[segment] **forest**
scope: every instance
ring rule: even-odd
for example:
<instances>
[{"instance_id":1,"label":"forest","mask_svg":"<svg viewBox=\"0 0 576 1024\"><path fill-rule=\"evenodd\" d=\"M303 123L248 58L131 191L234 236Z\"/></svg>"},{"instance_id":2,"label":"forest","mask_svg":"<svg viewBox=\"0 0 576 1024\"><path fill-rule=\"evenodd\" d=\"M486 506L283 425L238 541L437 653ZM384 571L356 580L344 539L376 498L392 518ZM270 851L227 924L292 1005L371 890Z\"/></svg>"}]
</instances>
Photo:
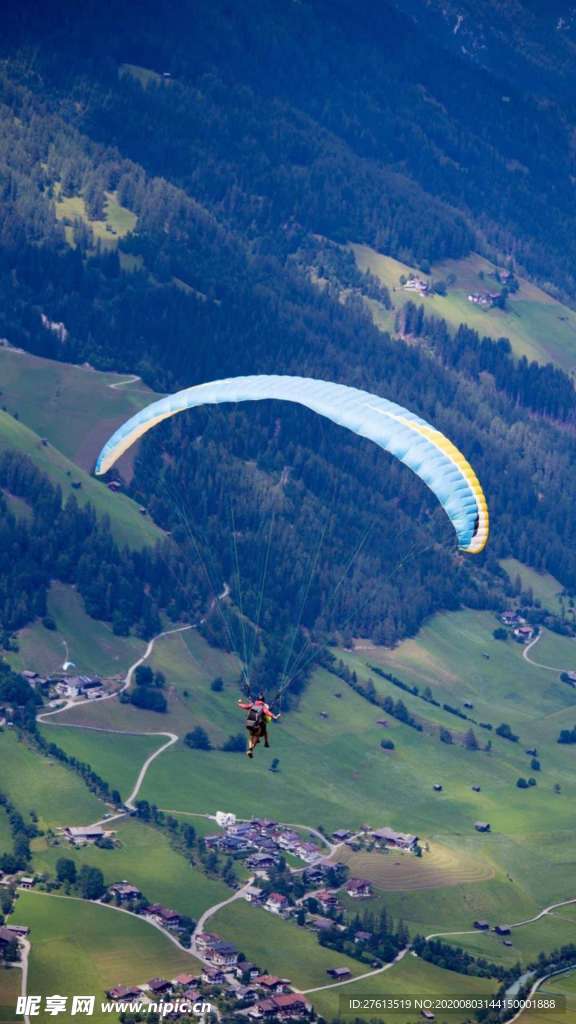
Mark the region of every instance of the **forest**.
<instances>
[{"instance_id":1,"label":"forest","mask_svg":"<svg viewBox=\"0 0 576 1024\"><path fill-rule=\"evenodd\" d=\"M130 4L125 25L117 23L112 5L63 3L47 20L29 3L9 12L0 49L0 335L29 352L138 374L162 392L213 378L259 372L298 373L356 385L407 405L451 436L476 468L491 507L493 530L489 551L475 562L457 556L449 526L423 485L379 450L302 410L273 404L188 413L150 435L141 448L129 491L173 537L168 547L154 554L120 552L90 511L70 503L58 512L58 494L21 467L4 465L2 486L30 500L50 541L38 552L33 530L2 511L5 551L0 574L0 616L6 630L43 616L50 577L77 584L90 614L112 621L115 631L152 635L161 611L191 621L229 581L235 605L258 626L268 637L266 674L282 664L287 636L307 666L302 629L325 640L361 634L388 645L413 632L437 609L501 607L512 589L497 560L508 555L551 573L570 591L576 589L574 391L571 379L556 368L516 359L506 338L494 343L463 326L455 333L413 305L404 312L403 338L378 331L354 290L359 286L389 307L390 295L343 257L335 243L357 239L417 266L478 250L505 258L570 301L576 294L571 174L574 158L559 99L548 105L464 59L421 30L393 4L279 5L268 0L251 0L241 7L208 2L167 5L161 34L150 30L158 11L148 3ZM241 627L213 608L203 629L213 642L241 649ZM348 297L317 288L308 271L319 250ZM129 230L97 233L113 200L131 218ZM502 105L503 87L514 101Z\"/></svg>"}]
</instances>

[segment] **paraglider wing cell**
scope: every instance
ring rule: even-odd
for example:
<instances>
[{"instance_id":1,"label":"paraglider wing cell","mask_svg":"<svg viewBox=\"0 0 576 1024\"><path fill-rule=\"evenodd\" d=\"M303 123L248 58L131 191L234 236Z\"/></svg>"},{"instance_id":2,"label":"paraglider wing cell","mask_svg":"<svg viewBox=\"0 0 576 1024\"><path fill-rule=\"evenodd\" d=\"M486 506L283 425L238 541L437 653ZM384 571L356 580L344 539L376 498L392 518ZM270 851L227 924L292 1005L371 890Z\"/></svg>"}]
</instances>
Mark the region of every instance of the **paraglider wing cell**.
<instances>
[{"instance_id":1,"label":"paraglider wing cell","mask_svg":"<svg viewBox=\"0 0 576 1024\"><path fill-rule=\"evenodd\" d=\"M453 443L434 427L408 410L388 400L358 389L327 381L300 377L273 375L257 375L210 382L188 388L151 404L121 426L102 449L95 470L97 476L106 473L123 453L151 428L179 412L203 405L273 399L297 403L370 440L399 459L417 474L433 492L451 520L456 532L460 549L470 553L479 553L485 546L489 531L488 509L481 486L471 466Z\"/></svg>"}]
</instances>

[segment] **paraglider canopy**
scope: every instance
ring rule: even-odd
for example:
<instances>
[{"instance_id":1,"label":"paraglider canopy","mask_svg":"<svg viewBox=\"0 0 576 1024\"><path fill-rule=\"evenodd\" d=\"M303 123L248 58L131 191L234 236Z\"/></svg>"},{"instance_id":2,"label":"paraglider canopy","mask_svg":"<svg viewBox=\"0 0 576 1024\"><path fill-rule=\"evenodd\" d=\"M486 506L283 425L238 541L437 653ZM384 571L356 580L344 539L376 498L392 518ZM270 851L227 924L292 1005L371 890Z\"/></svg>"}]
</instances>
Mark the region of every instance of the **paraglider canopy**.
<instances>
[{"instance_id":1,"label":"paraglider canopy","mask_svg":"<svg viewBox=\"0 0 576 1024\"><path fill-rule=\"evenodd\" d=\"M202 405L270 399L288 401L299 404L372 441L407 465L432 490L453 524L461 551L478 554L485 547L489 532L489 515L484 493L473 469L455 445L437 429L407 409L388 400L365 391L332 382L309 378L274 375L258 375L224 379L194 386L154 402L132 417L117 430L102 449L95 468L96 475L105 474L123 453L150 429L175 414Z\"/></svg>"}]
</instances>

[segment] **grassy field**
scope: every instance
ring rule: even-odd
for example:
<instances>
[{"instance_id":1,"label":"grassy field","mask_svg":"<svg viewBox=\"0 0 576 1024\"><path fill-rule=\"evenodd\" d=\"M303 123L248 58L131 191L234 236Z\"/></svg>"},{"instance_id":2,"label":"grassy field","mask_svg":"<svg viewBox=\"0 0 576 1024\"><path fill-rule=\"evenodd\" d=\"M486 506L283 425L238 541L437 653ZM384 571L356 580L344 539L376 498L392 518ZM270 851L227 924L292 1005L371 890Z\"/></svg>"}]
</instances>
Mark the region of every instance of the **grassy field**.
<instances>
[{"instance_id":1,"label":"grassy field","mask_svg":"<svg viewBox=\"0 0 576 1024\"><path fill-rule=\"evenodd\" d=\"M81 901L28 893L19 897L11 922L27 924L31 929L32 952L30 961L29 992L34 993L70 995L81 994L96 996L96 1008L92 1020L97 1021L111 1019L100 1011L100 1000L105 998L105 991L117 984L137 984L158 976L171 978L183 971L194 972L199 968L194 958L180 951L155 928L131 915ZM53 1019L39 1015L38 1021Z\"/></svg>"},{"instance_id":2,"label":"grassy field","mask_svg":"<svg viewBox=\"0 0 576 1024\"><path fill-rule=\"evenodd\" d=\"M116 192L105 192L104 217L100 219L91 219L86 208L85 201L81 195L61 197L59 182L54 186L55 206L56 218L66 224L66 239L72 246L74 243L73 225L75 221L79 220L85 223L90 229L94 239L111 248L115 247L120 239L135 230L137 222L137 216L131 211L119 203Z\"/></svg>"},{"instance_id":3,"label":"grassy field","mask_svg":"<svg viewBox=\"0 0 576 1024\"><path fill-rule=\"evenodd\" d=\"M312 933L291 922L286 921L260 908L254 908L242 900L227 906L211 919L211 928L243 951L247 958L271 974L289 978L297 988L304 989L326 983L330 980L326 973L327 969L335 966L348 967L354 975L365 972L365 966L350 958L321 947Z\"/></svg>"},{"instance_id":4,"label":"grassy field","mask_svg":"<svg viewBox=\"0 0 576 1024\"><path fill-rule=\"evenodd\" d=\"M73 858L78 865L87 864L101 869L108 885L125 879L138 886L151 902L159 902L195 919L208 907L229 897L232 891L219 880L207 878L202 872L188 863L183 856L171 848L165 834L134 819L122 819L112 824L121 846L111 851L88 846L75 851L66 844L48 847L44 839L34 841L34 865L36 870L54 873L57 859L62 856Z\"/></svg>"},{"instance_id":5,"label":"grassy field","mask_svg":"<svg viewBox=\"0 0 576 1024\"><path fill-rule=\"evenodd\" d=\"M158 396L141 381L130 382L129 376L97 371L86 367L51 360L10 349L0 348L0 372L2 405L12 414L18 413L20 421L89 473L92 469L96 458L104 442L121 423ZM130 469L131 464L129 456L124 456L119 465L122 470ZM108 492L113 503L121 495L112 495Z\"/></svg>"},{"instance_id":6,"label":"grassy field","mask_svg":"<svg viewBox=\"0 0 576 1024\"><path fill-rule=\"evenodd\" d=\"M235 657L209 646L197 631L193 629L161 638L156 644L153 654L148 663L156 670L164 671L167 683L165 692L168 699L168 710L166 714L147 712L111 701L96 705L78 707L61 716L61 721L117 729L126 729L145 732L161 730L170 731L182 736L199 724L208 729L215 743L220 744L230 733L242 730L243 716L234 709L239 690L230 682L239 675L239 663ZM226 681L222 693L212 693L210 683L217 675ZM234 755L225 755L235 760Z\"/></svg>"},{"instance_id":7,"label":"grassy field","mask_svg":"<svg viewBox=\"0 0 576 1024\"><path fill-rule=\"evenodd\" d=\"M412 892L485 881L495 876L494 866L480 856L476 859L465 851L434 841L428 844L424 856L418 857L408 853L385 851L363 851L355 852L345 847L334 853L333 861L348 864L351 876L369 879L381 892ZM355 904L353 900L350 904L368 908L369 904Z\"/></svg>"},{"instance_id":8,"label":"grassy field","mask_svg":"<svg viewBox=\"0 0 576 1024\"><path fill-rule=\"evenodd\" d=\"M409 300L423 303L427 314L442 317L454 329L464 322L481 334L496 339L502 336L508 337L516 354L544 363L552 361L568 372L576 365L576 313L525 279L519 278L520 290L509 298L509 309L505 311L498 309L485 310L469 302L466 297L470 291L497 291L500 287L491 275L496 267L477 253L460 260L448 260L433 267L429 275L363 245L352 244L348 247L353 251L360 269L370 271L389 288L393 305L398 310ZM409 276L413 273L422 279L441 279L453 274L455 279L446 296L436 295L422 299L414 293L403 290L399 280L401 275ZM394 310L387 312L380 305L374 314L379 327L386 330L393 330Z\"/></svg>"},{"instance_id":9,"label":"grassy field","mask_svg":"<svg viewBox=\"0 0 576 1024\"><path fill-rule=\"evenodd\" d=\"M73 493L80 503L91 503L99 516L109 516L112 534L120 544L136 548L153 543L162 538L163 534L149 519L140 515L134 502L123 494L112 494L105 486L72 462L50 444L44 445L37 434L6 412L0 411L0 450L11 449L25 455L62 490L64 501ZM77 489L73 488L73 483L82 485Z\"/></svg>"},{"instance_id":10,"label":"grassy field","mask_svg":"<svg viewBox=\"0 0 576 1024\"><path fill-rule=\"evenodd\" d=\"M11 730L0 733L1 788L25 816L31 809L37 813L41 827L45 828L73 824L87 824L102 816L106 808L87 788L78 776L59 764L37 754L20 741Z\"/></svg>"},{"instance_id":11,"label":"grassy field","mask_svg":"<svg viewBox=\"0 0 576 1024\"><path fill-rule=\"evenodd\" d=\"M12 837L7 814L3 807L0 807L0 853L11 852L12 848Z\"/></svg>"},{"instance_id":12,"label":"grassy field","mask_svg":"<svg viewBox=\"0 0 576 1024\"><path fill-rule=\"evenodd\" d=\"M0 966L0 1024L11 1024L22 1019L15 1016L16 1001L21 989L21 971L17 968L8 968Z\"/></svg>"},{"instance_id":13,"label":"grassy field","mask_svg":"<svg viewBox=\"0 0 576 1024\"><path fill-rule=\"evenodd\" d=\"M58 725L60 715L53 718L54 725L41 725L40 730L48 742L54 742L69 754L88 764L110 784L111 788L117 788L124 799L132 790L140 767L151 753L166 741L161 737L124 735L122 736L80 729L63 728Z\"/></svg>"},{"instance_id":14,"label":"grassy field","mask_svg":"<svg viewBox=\"0 0 576 1024\"><path fill-rule=\"evenodd\" d=\"M574 942L576 933L576 925L574 921L568 920L554 914L545 917L538 921L513 929L509 938L513 942L513 947L505 947L500 937L492 932L488 933L477 932L472 935L454 939L457 943L475 956L484 956L490 960L499 962L512 966L519 961L525 965L537 959L539 952L544 949L552 949Z\"/></svg>"},{"instance_id":15,"label":"grassy field","mask_svg":"<svg viewBox=\"0 0 576 1024\"><path fill-rule=\"evenodd\" d=\"M28 669L45 674L59 671L66 657L66 644L68 648L68 660L75 662L73 672L106 676L124 676L130 665L136 661L145 648L144 642L134 637L116 637L108 624L92 618L85 613L82 599L74 588L54 581L48 594L48 612L56 624L57 630L47 630L39 621L18 631L20 651L6 657L17 670Z\"/></svg>"},{"instance_id":16,"label":"grassy field","mask_svg":"<svg viewBox=\"0 0 576 1024\"><path fill-rule=\"evenodd\" d=\"M539 572L527 566L513 558L502 559L500 564L512 581L519 576L523 590L531 589L535 599L539 601L542 607L557 615L562 615L562 604L560 597L563 591L563 587L556 579L546 572Z\"/></svg>"},{"instance_id":17,"label":"grassy field","mask_svg":"<svg viewBox=\"0 0 576 1024\"><path fill-rule=\"evenodd\" d=\"M491 980L464 976L439 968L408 955L398 965L374 977L336 989L328 989L310 996L316 1011L330 1019L339 1013L341 997L347 999L389 995L393 997L407 996L424 998L449 996L471 997L475 995L490 995L497 988ZM397 1012L385 1015L369 1014L368 1020L399 1024L416 1024L423 1019L418 1009L407 1013ZM455 1024L470 1020L470 1011L457 1012L444 1016L440 1013L436 1013L436 1020L441 1024L445 1021ZM350 1015L343 1020L354 1019Z\"/></svg>"}]
</instances>

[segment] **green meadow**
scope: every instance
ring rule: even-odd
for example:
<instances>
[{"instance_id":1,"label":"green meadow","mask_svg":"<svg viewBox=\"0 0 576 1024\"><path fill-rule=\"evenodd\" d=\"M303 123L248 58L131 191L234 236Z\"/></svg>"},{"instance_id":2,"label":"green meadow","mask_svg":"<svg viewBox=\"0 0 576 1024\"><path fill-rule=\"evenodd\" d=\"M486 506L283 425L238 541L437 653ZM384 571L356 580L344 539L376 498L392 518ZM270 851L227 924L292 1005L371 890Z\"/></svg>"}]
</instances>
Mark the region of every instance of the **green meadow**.
<instances>
[{"instance_id":1,"label":"green meadow","mask_svg":"<svg viewBox=\"0 0 576 1024\"><path fill-rule=\"evenodd\" d=\"M568 372L576 365L576 313L527 280L519 278L519 291L509 297L507 310L493 309L485 310L467 300L469 292L498 291L500 287L493 276L495 265L476 253L460 260L448 260L434 266L429 275L364 245L350 244L348 248L353 252L360 269L369 271L389 288L393 305L396 310L410 300L423 304L427 314L444 318L453 329L464 323L490 338L508 337L516 354L543 363L552 361ZM408 277L414 274L424 280L446 279L451 273L455 278L446 296L436 295L422 298L416 293L405 290L400 283L401 274ZM385 330L393 331L395 312L386 310L379 304L369 303L378 326Z\"/></svg>"},{"instance_id":2,"label":"green meadow","mask_svg":"<svg viewBox=\"0 0 576 1024\"><path fill-rule=\"evenodd\" d=\"M119 846L112 850L100 849L94 846L86 846L76 850L63 841L58 845L49 845L41 838L34 842L34 866L37 871L46 871L54 876L57 859L63 856L74 859L78 866L85 864L102 869L106 884L127 880L138 887L151 902L159 902L195 919L208 907L229 897L232 891L219 880L209 878L171 847L165 833L134 819L128 818L112 822L109 828L114 829Z\"/></svg>"},{"instance_id":3,"label":"green meadow","mask_svg":"<svg viewBox=\"0 0 576 1024\"><path fill-rule=\"evenodd\" d=\"M124 494L112 494L105 485L93 478L49 443L44 444L39 436L23 423L4 411L0 411L0 450L11 449L29 457L36 466L50 478L51 482L61 488L64 501L73 494L80 503L91 503L100 517L109 516L112 533L119 544L136 548L151 544L161 539L163 534L148 518L139 514L136 504Z\"/></svg>"},{"instance_id":4,"label":"green meadow","mask_svg":"<svg viewBox=\"0 0 576 1024\"><path fill-rule=\"evenodd\" d=\"M158 396L140 380L130 381L130 375L97 371L89 367L54 361L12 349L0 348L0 370L2 406L42 438L46 439L65 456L88 472L92 470L97 456L107 437L124 421ZM132 466L128 455L120 463L122 469ZM111 506L121 496L108 493Z\"/></svg>"},{"instance_id":5,"label":"green meadow","mask_svg":"<svg viewBox=\"0 0 576 1024\"><path fill-rule=\"evenodd\" d=\"M56 624L56 630L47 630L39 620L18 632L19 651L6 656L16 670L30 669L44 675L60 671L65 659L74 662L73 672L106 676L124 676L130 666L145 650L144 642L134 637L116 637L108 624L92 618L85 612L82 598L74 588L55 581L51 584L47 602L48 612Z\"/></svg>"},{"instance_id":6,"label":"green meadow","mask_svg":"<svg viewBox=\"0 0 576 1024\"><path fill-rule=\"evenodd\" d=\"M29 992L71 996L77 994L96 995L95 1012L91 1019L95 1021L110 1020L110 1015L101 1013L100 1002L108 989L119 984L135 985L145 983L149 978L161 976L169 979L184 971L194 973L198 971L198 965L194 958L180 950L156 928L132 915L87 902L42 894L24 893L19 896L11 923L27 924L31 930L32 951L30 961ZM54 1019L42 1014L36 1018L39 1022Z\"/></svg>"},{"instance_id":7,"label":"green meadow","mask_svg":"<svg viewBox=\"0 0 576 1024\"><path fill-rule=\"evenodd\" d=\"M342 1006L341 1000L366 997L375 998L386 996L420 998L447 997L471 998L476 995L490 996L497 987L491 980L464 976L429 964L409 954L401 962L390 969L365 980L334 989L327 989L309 996L316 1010L329 1019L337 1015ZM369 1019L388 1024L392 1021L398 1024L415 1024L423 1019L419 1010L382 1015L370 1013ZM461 1024L471 1019L470 1011L452 1012L446 1016L436 1013L436 1019L442 1023ZM347 1016L344 1020L352 1020L354 1016Z\"/></svg>"},{"instance_id":8,"label":"green meadow","mask_svg":"<svg viewBox=\"0 0 576 1024\"><path fill-rule=\"evenodd\" d=\"M545 608L557 615L561 615L563 610L563 603L561 599L563 591L562 585L552 576L545 572L540 572L528 566L513 558L501 559L500 564L512 581L519 577L524 591L531 590L536 600Z\"/></svg>"},{"instance_id":9,"label":"green meadow","mask_svg":"<svg viewBox=\"0 0 576 1024\"><path fill-rule=\"evenodd\" d=\"M71 196L62 196L59 182L53 187L55 202L55 210L56 218L65 224L66 239L70 245L75 246L74 233L74 221L81 221L88 226L94 239L102 245L112 248L116 247L119 240L135 230L138 218L134 213L119 203L116 192L106 192L102 219L94 219L89 216L83 196L79 194Z\"/></svg>"},{"instance_id":10,"label":"green meadow","mask_svg":"<svg viewBox=\"0 0 576 1024\"><path fill-rule=\"evenodd\" d=\"M22 976L19 968L0 966L0 1019L3 1024L11 1024L20 1019L15 1016L16 1003L17 998L21 991L21 982Z\"/></svg>"},{"instance_id":11,"label":"green meadow","mask_svg":"<svg viewBox=\"0 0 576 1024\"><path fill-rule=\"evenodd\" d=\"M52 718L52 724L42 724L39 729L47 741L55 743L70 755L89 765L114 788L118 789L123 799L127 798L134 787L139 769L149 755L166 741L161 737L145 736L117 735L84 729L61 727L58 722L61 716L57 715Z\"/></svg>"},{"instance_id":12,"label":"green meadow","mask_svg":"<svg viewBox=\"0 0 576 1024\"><path fill-rule=\"evenodd\" d=\"M16 736L13 730L5 730L0 736L1 788L25 817L33 809L38 816L40 828L52 828L69 824L87 824L101 817L106 808L87 788L79 776L52 760L38 755Z\"/></svg>"}]
</instances>

